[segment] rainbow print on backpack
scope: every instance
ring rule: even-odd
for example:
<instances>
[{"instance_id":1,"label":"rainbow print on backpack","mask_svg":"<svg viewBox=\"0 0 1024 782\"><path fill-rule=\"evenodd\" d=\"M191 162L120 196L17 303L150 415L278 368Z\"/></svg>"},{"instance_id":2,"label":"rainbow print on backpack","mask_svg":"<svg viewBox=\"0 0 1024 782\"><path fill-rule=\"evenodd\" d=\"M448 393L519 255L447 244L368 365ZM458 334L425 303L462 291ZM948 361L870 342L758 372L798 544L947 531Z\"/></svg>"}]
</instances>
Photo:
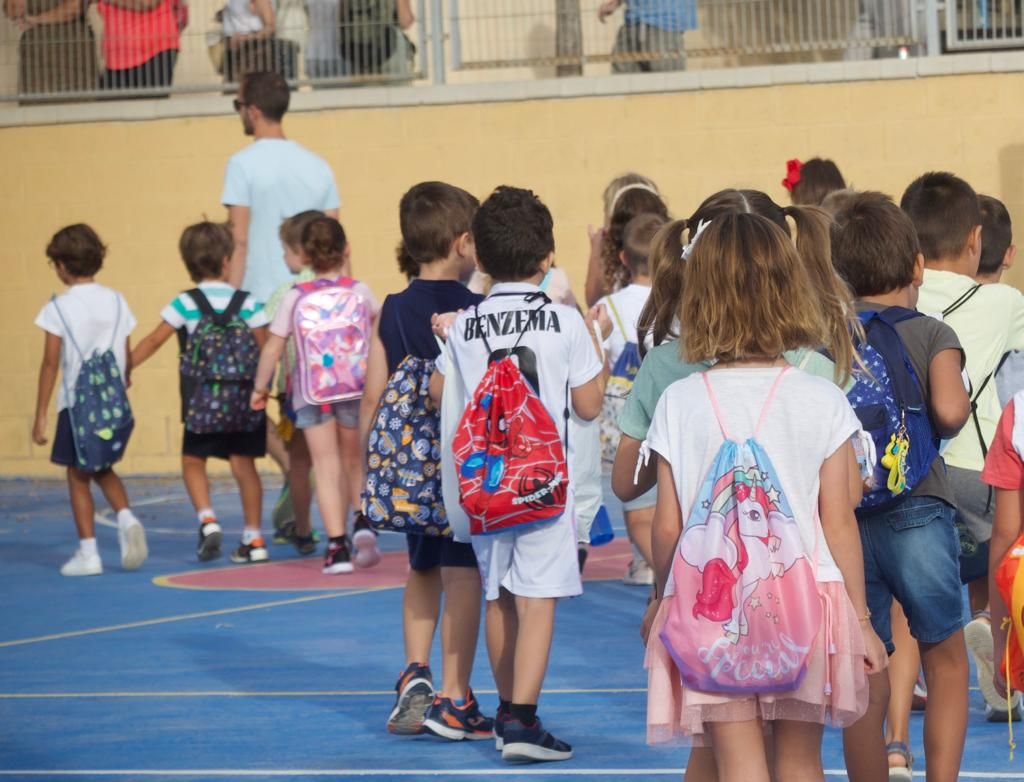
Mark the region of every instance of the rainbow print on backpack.
<instances>
[{"instance_id":1,"label":"rainbow print on backpack","mask_svg":"<svg viewBox=\"0 0 1024 782\"><path fill-rule=\"evenodd\" d=\"M685 686L698 691L743 694L788 692L798 688L807 670L809 658L821 626L822 606L817 586L815 561L805 549L794 516L772 463L757 436L786 368L775 380L752 436L741 443L730 438L707 373L702 376L724 440L704 480L680 538L670 574L675 596L660 637L676 665Z\"/></svg>"},{"instance_id":2,"label":"rainbow print on backpack","mask_svg":"<svg viewBox=\"0 0 1024 782\"><path fill-rule=\"evenodd\" d=\"M309 405L325 405L360 397L364 387L373 316L371 304L354 289L355 281L343 276L337 280L321 278L294 285L300 293L293 312L293 327L298 367L298 395Z\"/></svg>"}]
</instances>

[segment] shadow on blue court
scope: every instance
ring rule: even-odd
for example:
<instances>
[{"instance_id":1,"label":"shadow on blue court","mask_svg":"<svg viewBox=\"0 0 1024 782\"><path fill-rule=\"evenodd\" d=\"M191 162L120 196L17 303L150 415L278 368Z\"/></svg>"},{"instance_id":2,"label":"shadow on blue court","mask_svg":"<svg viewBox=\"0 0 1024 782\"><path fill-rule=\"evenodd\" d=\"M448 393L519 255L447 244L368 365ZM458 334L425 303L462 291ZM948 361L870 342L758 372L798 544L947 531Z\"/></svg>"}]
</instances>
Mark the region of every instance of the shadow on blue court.
<instances>
[{"instance_id":1,"label":"shadow on blue court","mask_svg":"<svg viewBox=\"0 0 1024 782\"><path fill-rule=\"evenodd\" d=\"M556 638L540 712L551 729L574 745L575 759L556 766L508 767L490 742L441 743L426 738L400 739L384 731L396 675L403 664L400 589L346 589L340 576L337 590L260 592L175 589L154 584L153 578L199 568L194 559L194 517L177 481L131 480L128 485L138 514L148 529L151 557L140 572L120 571L115 529L102 516L97 535L106 571L102 577L66 579L57 570L76 545L63 483L6 480L0 491L0 777L35 779L278 779L369 778L403 780L441 778L551 780L576 779L679 779L686 760L685 748L646 746L643 653L637 630L647 591L612 581L588 583L585 596L559 606ZM981 695L974 690L963 779L1024 779L1024 763L1008 761L1006 726L985 723ZM242 525L236 496L222 483L213 500L232 544ZM482 643L473 682L485 710L497 705ZM829 778L844 779L840 734L827 730L824 751ZM916 754L922 755L921 715L913 715L911 740ZM296 557L290 546L277 546L270 552L275 559ZM385 536L386 549L401 549L403 540Z\"/></svg>"}]
</instances>

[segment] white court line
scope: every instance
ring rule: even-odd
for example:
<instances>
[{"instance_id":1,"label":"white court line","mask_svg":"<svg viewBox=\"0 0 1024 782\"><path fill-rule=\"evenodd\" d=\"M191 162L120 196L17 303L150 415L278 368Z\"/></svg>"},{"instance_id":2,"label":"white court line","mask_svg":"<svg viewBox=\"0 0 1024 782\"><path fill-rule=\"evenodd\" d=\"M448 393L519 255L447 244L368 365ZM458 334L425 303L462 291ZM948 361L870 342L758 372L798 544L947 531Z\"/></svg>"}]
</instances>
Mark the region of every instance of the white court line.
<instances>
[{"instance_id":1,"label":"white court line","mask_svg":"<svg viewBox=\"0 0 1024 782\"><path fill-rule=\"evenodd\" d=\"M329 697L365 697L369 696L394 697L394 689L388 690L328 690L306 691L236 691L220 690L198 691L119 691L40 693L0 693L0 700L86 699L95 698L194 698L219 697L268 697L277 698L294 697L298 698ZM545 695L609 694L625 694L646 693L646 688L556 688L544 690ZM479 689L473 691L482 694L498 694L494 689Z\"/></svg>"},{"instance_id":2,"label":"white court line","mask_svg":"<svg viewBox=\"0 0 1024 782\"><path fill-rule=\"evenodd\" d=\"M131 508L137 508L179 501L188 502L187 494L175 494L173 495L160 495L139 500L131 503ZM184 530L177 528L156 527L145 525L146 532L188 536L194 536L196 532L192 529ZM106 527L115 529L119 528L117 522L109 518L110 510L106 509L94 514L96 524ZM211 492L211 496L221 496L237 493L233 491L223 491L219 492Z\"/></svg>"},{"instance_id":3,"label":"white court line","mask_svg":"<svg viewBox=\"0 0 1024 782\"><path fill-rule=\"evenodd\" d=\"M226 769L185 769L163 770L128 769L88 770L0 770L0 776L17 776L54 778L87 776L108 777L161 777L165 778L210 777L242 778L247 777L326 777L341 778L364 777L473 777L481 779L510 776L565 777L621 777L625 775L647 777L659 777L670 776L678 780L684 772L684 768L669 769L661 768L586 768L543 767L535 768L438 769L434 770L414 769L290 769L286 770ZM977 772L961 771L958 779L997 780L1024 780L1024 773L1008 772ZM846 770L829 769L824 772L826 777L847 778ZM913 776L924 778L926 773L918 770Z\"/></svg>"}]
</instances>

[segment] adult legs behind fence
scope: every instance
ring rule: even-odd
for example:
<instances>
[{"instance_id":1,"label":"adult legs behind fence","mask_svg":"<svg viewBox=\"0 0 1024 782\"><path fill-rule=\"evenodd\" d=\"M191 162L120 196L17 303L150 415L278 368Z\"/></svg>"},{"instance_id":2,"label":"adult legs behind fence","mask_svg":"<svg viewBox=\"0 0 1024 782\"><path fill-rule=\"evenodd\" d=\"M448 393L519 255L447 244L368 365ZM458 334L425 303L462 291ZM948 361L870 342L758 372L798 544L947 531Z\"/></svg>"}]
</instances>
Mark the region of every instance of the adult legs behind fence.
<instances>
[{"instance_id":1,"label":"adult legs behind fence","mask_svg":"<svg viewBox=\"0 0 1024 782\"><path fill-rule=\"evenodd\" d=\"M683 33L657 28L640 22L625 22L617 34L613 55L623 57L612 61L612 73L666 72L686 69L686 60Z\"/></svg>"}]
</instances>

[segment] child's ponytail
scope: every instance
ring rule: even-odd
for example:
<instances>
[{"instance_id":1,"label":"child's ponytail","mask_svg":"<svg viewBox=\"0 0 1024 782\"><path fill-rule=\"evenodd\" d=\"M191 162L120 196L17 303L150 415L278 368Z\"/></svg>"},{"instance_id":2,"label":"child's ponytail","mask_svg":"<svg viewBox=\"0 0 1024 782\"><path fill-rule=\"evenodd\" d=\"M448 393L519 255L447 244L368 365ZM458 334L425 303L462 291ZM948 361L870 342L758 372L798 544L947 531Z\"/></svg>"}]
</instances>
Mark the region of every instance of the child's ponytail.
<instances>
[{"instance_id":1,"label":"child's ponytail","mask_svg":"<svg viewBox=\"0 0 1024 782\"><path fill-rule=\"evenodd\" d=\"M830 217L823 209L811 206L788 206L782 209L784 215L792 219L797 229L795 244L799 255L819 296L827 341L826 348L835 362L835 383L842 387L849 381L855 362L860 362L854 347L853 335L859 332L860 324L856 314L851 290L834 269L831 257Z\"/></svg>"},{"instance_id":2,"label":"child's ponytail","mask_svg":"<svg viewBox=\"0 0 1024 782\"><path fill-rule=\"evenodd\" d=\"M606 292L611 293L628 284L631 280L630 272L620 259L620 254L623 248L626 225L635 217L642 214L655 214L667 221L669 217L666 204L652 186L631 185L621 189L620 194L614 203L605 232L602 250L603 273Z\"/></svg>"},{"instance_id":3,"label":"child's ponytail","mask_svg":"<svg viewBox=\"0 0 1024 782\"><path fill-rule=\"evenodd\" d=\"M347 243L346 235L340 223L332 217L320 216L310 221L303 230L301 244L303 253L308 260L313 271L319 274L339 269L344 262L344 254Z\"/></svg>"},{"instance_id":4,"label":"child's ponytail","mask_svg":"<svg viewBox=\"0 0 1024 782\"><path fill-rule=\"evenodd\" d=\"M638 340L641 356L647 353L647 338L650 334L654 346L679 336L675 332L676 321L682 288L683 272L682 249L684 245L683 236L688 226L688 220L680 219L665 224L652 239L648 263L651 280L651 291L638 320L637 327Z\"/></svg>"}]
</instances>

